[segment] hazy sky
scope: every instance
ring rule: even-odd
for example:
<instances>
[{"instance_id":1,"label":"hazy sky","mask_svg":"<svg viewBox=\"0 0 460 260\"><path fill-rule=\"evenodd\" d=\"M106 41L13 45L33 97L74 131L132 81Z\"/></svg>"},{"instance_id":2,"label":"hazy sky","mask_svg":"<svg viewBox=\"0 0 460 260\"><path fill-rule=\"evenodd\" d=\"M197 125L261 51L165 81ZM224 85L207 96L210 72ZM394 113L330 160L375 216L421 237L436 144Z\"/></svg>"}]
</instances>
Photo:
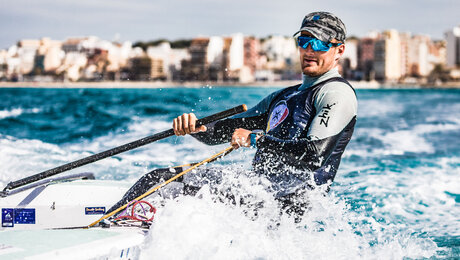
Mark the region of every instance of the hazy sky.
<instances>
[{"instance_id":1,"label":"hazy sky","mask_svg":"<svg viewBox=\"0 0 460 260\"><path fill-rule=\"evenodd\" d=\"M443 39L444 32L460 24L460 0L298 0L167 0L80 0L76 1L66 0L0 0L0 49L6 48L14 44L20 39L40 38L46 36L59 40L72 36L81 36L94 35L107 40L114 40L118 34L120 41L152 40L162 38L173 40L181 38L190 38L201 35L229 35L237 32L261 37L274 34L291 35L298 29L305 14L319 10L333 12L343 20L347 27L348 35L363 36L372 30L395 29L416 34L427 34L436 39Z\"/></svg>"}]
</instances>

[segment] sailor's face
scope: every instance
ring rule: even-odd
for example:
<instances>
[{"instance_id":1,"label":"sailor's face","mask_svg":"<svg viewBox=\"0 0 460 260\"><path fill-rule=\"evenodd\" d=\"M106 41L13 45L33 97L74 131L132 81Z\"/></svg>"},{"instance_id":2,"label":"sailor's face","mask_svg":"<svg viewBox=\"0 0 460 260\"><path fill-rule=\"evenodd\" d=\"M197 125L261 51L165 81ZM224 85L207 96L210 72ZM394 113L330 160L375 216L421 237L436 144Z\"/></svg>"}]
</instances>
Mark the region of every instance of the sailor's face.
<instances>
[{"instance_id":1,"label":"sailor's face","mask_svg":"<svg viewBox=\"0 0 460 260\"><path fill-rule=\"evenodd\" d=\"M299 47L300 57L300 61L303 73L308 76L319 76L325 73L335 67L338 63L339 58L341 57L345 49L344 44L336 47L332 47L327 51L313 51L310 43L306 49ZM313 37L313 35L307 32L302 32L301 35L306 36ZM334 38L333 43L337 42Z\"/></svg>"}]
</instances>

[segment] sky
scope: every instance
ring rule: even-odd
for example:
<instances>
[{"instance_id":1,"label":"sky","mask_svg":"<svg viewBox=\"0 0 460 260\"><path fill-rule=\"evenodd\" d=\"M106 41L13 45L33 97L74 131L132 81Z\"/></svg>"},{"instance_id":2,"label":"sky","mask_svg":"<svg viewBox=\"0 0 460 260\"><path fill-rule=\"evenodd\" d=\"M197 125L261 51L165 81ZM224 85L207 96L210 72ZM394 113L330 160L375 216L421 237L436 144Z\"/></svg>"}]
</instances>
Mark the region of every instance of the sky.
<instances>
[{"instance_id":1,"label":"sky","mask_svg":"<svg viewBox=\"0 0 460 260\"><path fill-rule=\"evenodd\" d=\"M346 25L349 36L363 37L371 30L382 31L388 29L396 29L402 32L429 35L434 39L443 39L445 32L460 24L460 0L289 0L161 0L15 0L0 0L0 49L5 49L22 39L38 39L42 37L49 37L56 40L64 40L69 37L94 35L103 39L135 42L153 40L164 38L169 40L188 39L198 36L218 36L229 35L240 32L246 35L261 37L272 35L281 35L290 36L299 29L303 17L308 13L315 11L329 11L340 17Z\"/></svg>"}]
</instances>

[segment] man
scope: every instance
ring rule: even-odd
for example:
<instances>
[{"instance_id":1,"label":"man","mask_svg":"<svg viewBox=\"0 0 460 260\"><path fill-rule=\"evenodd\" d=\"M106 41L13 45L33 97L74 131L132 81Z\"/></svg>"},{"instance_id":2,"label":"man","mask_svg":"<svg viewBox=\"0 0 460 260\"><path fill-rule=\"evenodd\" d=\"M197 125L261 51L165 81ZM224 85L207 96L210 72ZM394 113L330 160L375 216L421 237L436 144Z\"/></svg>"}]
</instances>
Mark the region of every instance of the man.
<instances>
[{"instance_id":1,"label":"man","mask_svg":"<svg viewBox=\"0 0 460 260\"><path fill-rule=\"evenodd\" d=\"M229 142L234 148L255 146L257 150L253 162L253 168L256 173L266 177L271 181L276 198L289 202L294 194L319 185L328 185L333 181L345 148L351 138L356 120L357 108L356 96L352 86L338 74L338 63L345 50L346 29L342 21L333 14L326 12L314 12L305 16L299 31L294 34L299 48L303 77L302 84L286 88L272 93L251 109L232 118L226 119L204 126L196 127L196 117L193 113L180 115L173 122L174 133L179 136L190 134L198 140L211 145ZM154 174L148 174L136 183L142 187L142 183L151 182ZM187 187L195 186L193 182L188 181ZM155 172L155 176L161 176L160 172ZM165 170L164 174L172 174ZM158 177L152 182L157 182Z\"/></svg>"}]
</instances>

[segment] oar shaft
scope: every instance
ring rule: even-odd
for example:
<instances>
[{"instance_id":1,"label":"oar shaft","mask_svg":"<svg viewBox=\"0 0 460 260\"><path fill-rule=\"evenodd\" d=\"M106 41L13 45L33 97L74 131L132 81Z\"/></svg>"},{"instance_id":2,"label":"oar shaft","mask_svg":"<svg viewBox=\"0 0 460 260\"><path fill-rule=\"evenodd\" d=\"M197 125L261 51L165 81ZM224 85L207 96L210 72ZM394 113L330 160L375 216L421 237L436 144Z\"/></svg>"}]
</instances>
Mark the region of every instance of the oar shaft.
<instances>
[{"instance_id":1,"label":"oar shaft","mask_svg":"<svg viewBox=\"0 0 460 260\"><path fill-rule=\"evenodd\" d=\"M4 188L3 192L49 177L72 169L86 165L123 152L134 149L139 147L174 135L173 128L141 139L140 139L124 145L113 148L109 150L98 153L63 165L37 174L15 181L11 182ZM241 113L247 110L247 108L245 104L208 116L197 121L197 125L203 125L237 114Z\"/></svg>"}]
</instances>

